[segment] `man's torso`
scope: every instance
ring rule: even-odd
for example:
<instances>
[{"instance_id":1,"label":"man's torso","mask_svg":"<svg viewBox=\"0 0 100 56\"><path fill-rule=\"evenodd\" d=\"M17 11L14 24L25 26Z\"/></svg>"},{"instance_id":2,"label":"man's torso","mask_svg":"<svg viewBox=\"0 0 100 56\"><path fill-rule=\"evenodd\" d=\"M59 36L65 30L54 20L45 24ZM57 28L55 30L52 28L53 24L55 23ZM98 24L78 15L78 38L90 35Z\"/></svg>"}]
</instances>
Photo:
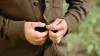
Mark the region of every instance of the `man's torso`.
<instances>
[{"instance_id":1,"label":"man's torso","mask_svg":"<svg viewBox=\"0 0 100 56\"><path fill-rule=\"evenodd\" d=\"M1 10L0 14L1 13L8 19L14 20L17 21L24 21L22 20L29 21L34 21L32 22L36 21L40 21L43 22L44 20L43 15L45 7L45 3L48 3L48 0L47 2L43 0L0 0L0 12ZM0 51L1 54L0 55L3 56L35 56L40 52L41 54L41 49L45 48L42 46L34 46L27 42L28 41L18 40L14 41L16 40L12 41L14 40L10 41L6 40L0 40L1 41L0 44L2 44L2 46L0 46L0 49L2 49L2 51ZM50 55L53 55L51 54L56 53L54 50L54 46L53 48L52 46L51 51L49 50L51 53ZM56 4L54 4L54 8L58 9L57 8L61 5L57 5L59 2ZM62 43L58 46L63 45L65 45L62 47L66 48L64 47L67 46ZM57 0L56 0L56 2L59 1ZM49 19L47 20L52 20L50 19Z\"/></svg>"}]
</instances>

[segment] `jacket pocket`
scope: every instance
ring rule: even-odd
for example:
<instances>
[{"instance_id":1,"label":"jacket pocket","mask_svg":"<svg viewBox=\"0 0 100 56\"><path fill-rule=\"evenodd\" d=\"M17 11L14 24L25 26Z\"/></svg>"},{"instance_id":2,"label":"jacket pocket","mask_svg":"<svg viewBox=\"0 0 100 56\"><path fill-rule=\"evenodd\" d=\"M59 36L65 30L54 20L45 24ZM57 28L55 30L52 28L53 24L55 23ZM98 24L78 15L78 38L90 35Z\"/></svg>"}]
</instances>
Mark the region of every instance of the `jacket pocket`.
<instances>
[{"instance_id":1,"label":"jacket pocket","mask_svg":"<svg viewBox=\"0 0 100 56\"><path fill-rule=\"evenodd\" d=\"M63 1L64 0L53 0L53 7L56 7L54 8L58 7L62 7Z\"/></svg>"}]
</instances>

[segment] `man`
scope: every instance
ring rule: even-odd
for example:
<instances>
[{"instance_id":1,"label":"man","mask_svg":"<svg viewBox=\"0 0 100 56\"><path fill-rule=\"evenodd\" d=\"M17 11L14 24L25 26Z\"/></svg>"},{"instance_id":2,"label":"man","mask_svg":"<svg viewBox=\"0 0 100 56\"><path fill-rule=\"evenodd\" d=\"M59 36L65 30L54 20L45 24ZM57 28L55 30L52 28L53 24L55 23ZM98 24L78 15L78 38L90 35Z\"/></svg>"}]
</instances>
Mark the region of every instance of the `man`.
<instances>
[{"instance_id":1,"label":"man","mask_svg":"<svg viewBox=\"0 0 100 56\"><path fill-rule=\"evenodd\" d=\"M68 11L63 17L62 14L62 0L0 0L0 38L1 36L0 45L0 56L66 56L66 49L67 45L66 42L66 38L64 36L76 30L78 26L84 19L85 18L89 11L90 5L90 0L66 0L66 4L67 2L69 5ZM40 32L40 31L44 29L44 31ZM35 29L38 28L38 30Z\"/></svg>"}]
</instances>

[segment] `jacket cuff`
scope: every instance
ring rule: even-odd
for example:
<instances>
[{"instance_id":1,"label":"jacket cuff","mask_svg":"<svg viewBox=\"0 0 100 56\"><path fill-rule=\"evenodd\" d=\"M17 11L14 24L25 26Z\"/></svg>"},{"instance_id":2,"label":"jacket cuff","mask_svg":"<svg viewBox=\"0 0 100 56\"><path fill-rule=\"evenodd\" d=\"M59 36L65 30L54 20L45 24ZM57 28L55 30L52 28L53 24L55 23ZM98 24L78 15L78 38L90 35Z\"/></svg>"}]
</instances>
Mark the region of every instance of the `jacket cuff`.
<instances>
[{"instance_id":1,"label":"jacket cuff","mask_svg":"<svg viewBox=\"0 0 100 56\"><path fill-rule=\"evenodd\" d=\"M9 39L13 39L18 40L16 39L21 39L25 40L24 29L24 25L25 21L15 21L9 20L8 22L7 35Z\"/></svg>"},{"instance_id":2,"label":"jacket cuff","mask_svg":"<svg viewBox=\"0 0 100 56\"><path fill-rule=\"evenodd\" d=\"M76 31L78 27L78 23L76 19L73 17L71 13L66 14L63 18L66 22L67 24L67 31L65 35L64 36L66 36L66 35L72 33L70 32L75 32Z\"/></svg>"}]
</instances>

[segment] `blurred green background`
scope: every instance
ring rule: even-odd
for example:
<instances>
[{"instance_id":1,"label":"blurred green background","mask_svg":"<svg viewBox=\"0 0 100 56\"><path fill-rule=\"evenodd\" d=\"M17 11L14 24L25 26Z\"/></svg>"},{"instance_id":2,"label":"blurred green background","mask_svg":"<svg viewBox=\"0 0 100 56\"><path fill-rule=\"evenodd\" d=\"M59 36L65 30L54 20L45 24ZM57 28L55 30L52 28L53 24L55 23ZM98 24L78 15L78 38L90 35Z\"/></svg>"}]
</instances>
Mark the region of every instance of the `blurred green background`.
<instances>
[{"instance_id":1,"label":"blurred green background","mask_svg":"<svg viewBox=\"0 0 100 56\"><path fill-rule=\"evenodd\" d=\"M68 52L74 52L83 51L88 54L96 54L93 56L100 56L100 0L94 0L91 8L90 12L84 22L80 25L78 30L77 31L77 32L72 33L67 36L68 40L68 49L67 47ZM65 4L67 3L64 3L64 11L66 11L66 6L69 6Z\"/></svg>"}]
</instances>

